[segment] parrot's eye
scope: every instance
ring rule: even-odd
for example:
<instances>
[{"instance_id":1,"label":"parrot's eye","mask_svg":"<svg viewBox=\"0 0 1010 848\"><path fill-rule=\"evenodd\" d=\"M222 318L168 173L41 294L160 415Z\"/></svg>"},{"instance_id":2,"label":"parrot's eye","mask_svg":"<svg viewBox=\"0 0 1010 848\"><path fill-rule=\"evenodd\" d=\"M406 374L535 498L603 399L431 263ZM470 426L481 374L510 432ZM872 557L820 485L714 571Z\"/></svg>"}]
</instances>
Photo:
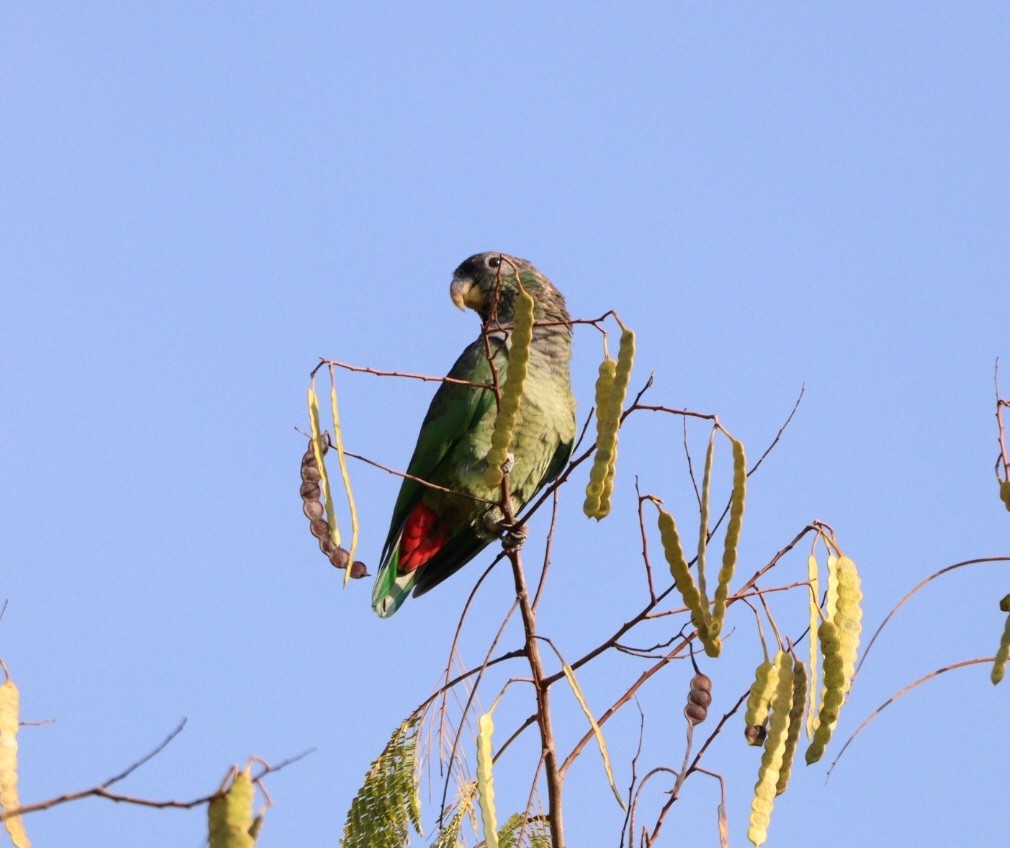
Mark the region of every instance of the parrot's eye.
<instances>
[{"instance_id":1,"label":"parrot's eye","mask_svg":"<svg viewBox=\"0 0 1010 848\"><path fill-rule=\"evenodd\" d=\"M499 256L494 256L488 258L486 262L487 267L491 269L496 269L501 265L501 260Z\"/></svg>"}]
</instances>

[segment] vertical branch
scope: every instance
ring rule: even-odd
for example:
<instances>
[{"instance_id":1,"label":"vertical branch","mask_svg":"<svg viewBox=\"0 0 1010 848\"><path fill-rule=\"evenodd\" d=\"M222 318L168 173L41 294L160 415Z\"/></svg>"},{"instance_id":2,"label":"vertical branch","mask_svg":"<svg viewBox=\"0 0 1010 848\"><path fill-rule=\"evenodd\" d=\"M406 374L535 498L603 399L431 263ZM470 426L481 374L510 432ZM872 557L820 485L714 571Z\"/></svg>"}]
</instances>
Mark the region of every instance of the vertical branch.
<instances>
[{"instance_id":1,"label":"vertical branch","mask_svg":"<svg viewBox=\"0 0 1010 848\"><path fill-rule=\"evenodd\" d=\"M565 848L563 820L562 780L557 760L547 679L538 645L535 614L530 600L524 571L518 550L510 550L507 555L512 565L516 595L522 616L525 634L525 653L531 670L537 705L537 722L541 737L543 761L548 793L548 816L551 833L551 848Z\"/></svg>"}]
</instances>

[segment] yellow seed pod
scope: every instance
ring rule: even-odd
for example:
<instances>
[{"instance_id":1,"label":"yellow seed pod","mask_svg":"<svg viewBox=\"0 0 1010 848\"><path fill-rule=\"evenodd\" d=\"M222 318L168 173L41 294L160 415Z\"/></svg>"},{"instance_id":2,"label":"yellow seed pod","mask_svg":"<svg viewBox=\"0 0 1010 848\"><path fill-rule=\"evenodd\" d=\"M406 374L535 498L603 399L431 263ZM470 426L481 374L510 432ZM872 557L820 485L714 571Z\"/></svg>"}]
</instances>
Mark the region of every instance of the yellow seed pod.
<instances>
[{"instance_id":1,"label":"yellow seed pod","mask_svg":"<svg viewBox=\"0 0 1010 848\"><path fill-rule=\"evenodd\" d=\"M20 807L18 788L17 753L18 746L17 735L19 724L19 691L10 676L5 665L0 660L0 665L5 675L5 681L0 687L0 811L12 811ZM13 844L16 848L30 848L31 844L27 836L21 815L4 819L4 823Z\"/></svg>"},{"instance_id":2,"label":"yellow seed pod","mask_svg":"<svg viewBox=\"0 0 1010 848\"><path fill-rule=\"evenodd\" d=\"M478 728L477 751L477 774L478 792L486 848L498 848L498 831L494 801L491 743L493 730L493 720L490 712L480 715Z\"/></svg>"},{"instance_id":3,"label":"yellow seed pod","mask_svg":"<svg viewBox=\"0 0 1010 848\"><path fill-rule=\"evenodd\" d=\"M776 795L782 794L787 787L800 733L807 694L807 673L803 662L797 659L793 664L793 690L785 748L778 780L776 784Z\"/></svg>"},{"instance_id":4,"label":"yellow seed pod","mask_svg":"<svg viewBox=\"0 0 1010 848\"><path fill-rule=\"evenodd\" d=\"M661 508L657 506L659 512L658 525L666 559L670 567L671 574L686 606L690 610L693 623L701 635L705 629L707 621L707 613L700 594L688 567L673 516Z\"/></svg>"},{"instance_id":5,"label":"yellow seed pod","mask_svg":"<svg viewBox=\"0 0 1010 848\"><path fill-rule=\"evenodd\" d=\"M1000 498L1005 505L1008 511L1010 511L1010 480L1000 482Z\"/></svg>"},{"instance_id":6,"label":"yellow seed pod","mask_svg":"<svg viewBox=\"0 0 1010 848\"><path fill-rule=\"evenodd\" d=\"M527 373L534 318L534 299L522 288L515 301L513 324L509 353L509 361L506 379L501 389L499 406L495 419L490 448L487 455L484 482L490 487L498 485L502 478L501 466L506 462L510 446Z\"/></svg>"},{"instance_id":7,"label":"yellow seed pod","mask_svg":"<svg viewBox=\"0 0 1010 848\"><path fill-rule=\"evenodd\" d=\"M809 668L807 722L806 728L807 738L812 738L817 726L817 716L819 708L819 679L818 672L820 655L818 641L815 637L821 618L819 603L820 594L819 583L819 566L816 558L812 553L808 558L808 580L810 585L809 606L810 623L809 628Z\"/></svg>"},{"instance_id":8,"label":"yellow seed pod","mask_svg":"<svg viewBox=\"0 0 1010 848\"><path fill-rule=\"evenodd\" d=\"M702 481L700 505L699 504L700 522L696 562L698 571L698 579L700 592L707 602L708 596L706 586L706 553L709 525L710 496L711 480L714 465L715 429L710 435L706 456Z\"/></svg>"},{"instance_id":9,"label":"yellow seed pod","mask_svg":"<svg viewBox=\"0 0 1010 848\"><path fill-rule=\"evenodd\" d=\"M1008 658L1010 658L1010 615L1008 615L1001 638L990 677L994 685L1000 683L1004 676ZM1004 611L1010 612L1010 595L1006 595L1000 603L1000 609Z\"/></svg>"},{"instance_id":10,"label":"yellow seed pod","mask_svg":"<svg viewBox=\"0 0 1010 848\"><path fill-rule=\"evenodd\" d=\"M745 455L743 443L733 438L733 489L731 493L729 519L725 537L722 564L719 572L709 630L716 636L721 630L725 615L729 586L734 573L745 505L747 472Z\"/></svg>"},{"instance_id":11,"label":"yellow seed pod","mask_svg":"<svg viewBox=\"0 0 1010 848\"><path fill-rule=\"evenodd\" d=\"M848 694L855 671L862 618L861 602L862 595L859 575L855 563L845 555L838 557L835 567L837 582L837 598L834 619L840 642L839 655L841 659L844 678L843 695Z\"/></svg>"},{"instance_id":12,"label":"yellow seed pod","mask_svg":"<svg viewBox=\"0 0 1010 848\"><path fill-rule=\"evenodd\" d=\"M831 737L844 697L844 691L846 682L841 654L841 641L834 621L824 620L817 631L822 651L824 685L817 726L805 754L806 764L812 764L820 759Z\"/></svg>"},{"instance_id":13,"label":"yellow seed pod","mask_svg":"<svg viewBox=\"0 0 1010 848\"><path fill-rule=\"evenodd\" d=\"M590 474L590 484L600 483L599 494L587 487L587 494L584 504L584 511L587 516L600 520L610 513L616 465L618 432L635 352L635 333L622 326L622 332L617 361L611 360L608 355L600 365L596 387L597 448Z\"/></svg>"},{"instance_id":14,"label":"yellow seed pod","mask_svg":"<svg viewBox=\"0 0 1010 848\"><path fill-rule=\"evenodd\" d=\"M253 807L254 790L249 767L236 773L231 785L227 791L214 797L210 802L208 815L209 825L209 848L254 848L255 838L251 832L254 824Z\"/></svg>"},{"instance_id":15,"label":"yellow seed pod","mask_svg":"<svg viewBox=\"0 0 1010 848\"><path fill-rule=\"evenodd\" d=\"M786 652L778 651L774 663L777 673L777 679L771 706L769 724L749 819L748 839L756 846L762 845L767 839L767 832L786 747L794 691L792 659Z\"/></svg>"},{"instance_id":16,"label":"yellow seed pod","mask_svg":"<svg viewBox=\"0 0 1010 848\"><path fill-rule=\"evenodd\" d=\"M769 711L778 681L777 665L766 659L755 669L755 678L750 690L746 704L744 719L745 727L745 738L750 746L760 746L766 738L766 727Z\"/></svg>"},{"instance_id":17,"label":"yellow seed pod","mask_svg":"<svg viewBox=\"0 0 1010 848\"><path fill-rule=\"evenodd\" d=\"M612 419L609 404L613 393L617 362L608 356L600 363L595 390L595 396L597 427L597 448L590 474L590 481L587 488L584 510L586 516L600 520L610 512L602 510L602 500L612 458L615 452L617 437L617 422Z\"/></svg>"}]
</instances>

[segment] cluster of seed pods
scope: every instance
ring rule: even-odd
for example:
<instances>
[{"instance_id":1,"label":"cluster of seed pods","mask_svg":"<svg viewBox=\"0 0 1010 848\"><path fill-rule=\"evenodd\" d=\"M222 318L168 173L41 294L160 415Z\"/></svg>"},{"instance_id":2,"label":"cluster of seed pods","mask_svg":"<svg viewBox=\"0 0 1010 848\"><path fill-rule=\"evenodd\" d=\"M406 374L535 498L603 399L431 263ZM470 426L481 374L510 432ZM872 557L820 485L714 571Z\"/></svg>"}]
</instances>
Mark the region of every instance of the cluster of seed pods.
<instances>
[{"instance_id":1,"label":"cluster of seed pods","mask_svg":"<svg viewBox=\"0 0 1010 848\"><path fill-rule=\"evenodd\" d=\"M334 567L341 569L347 568L349 557L348 550L333 543L325 515L325 509L321 499L320 482L321 478L311 438L307 449L301 460L301 480L300 493L303 503L303 512L309 520L311 534L318 539L320 549ZM350 567L350 576L356 579L369 575L366 567L361 561L355 561ZM324 433L321 442L321 453L325 454L328 448L328 437Z\"/></svg>"}]
</instances>

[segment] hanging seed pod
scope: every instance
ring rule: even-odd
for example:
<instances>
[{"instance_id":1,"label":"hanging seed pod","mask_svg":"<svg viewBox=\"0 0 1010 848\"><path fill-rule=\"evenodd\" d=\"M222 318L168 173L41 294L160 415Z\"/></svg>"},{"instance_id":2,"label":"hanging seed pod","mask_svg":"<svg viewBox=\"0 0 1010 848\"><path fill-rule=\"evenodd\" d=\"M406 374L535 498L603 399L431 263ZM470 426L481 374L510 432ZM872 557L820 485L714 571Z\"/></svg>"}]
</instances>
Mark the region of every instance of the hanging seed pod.
<instances>
[{"instance_id":1,"label":"hanging seed pod","mask_svg":"<svg viewBox=\"0 0 1010 848\"><path fill-rule=\"evenodd\" d=\"M805 754L805 759L808 765L815 763L821 758L830 739L844 699L845 681L838 630L834 622L826 620L818 628L818 636L821 645L824 688L816 729Z\"/></svg>"},{"instance_id":2,"label":"hanging seed pod","mask_svg":"<svg viewBox=\"0 0 1010 848\"><path fill-rule=\"evenodd\" d=\"M756 846L760 846L767 840L767 832L786 746L793 695L793 665L791 657L783 651L778 651L774 662L777 672L777 681L772 701L768 730L754 794L749 822L748 839Z\"/></svg>"},{"instance_id":3,"label":"hanging seed pod","mask_svg":"<svg viewBox=\"0 0 1010 848\"><path fill-rule=\"evenodd\" d=\"M746 704L744 719L745 727L745 739L750 746L759 746L764 742L767 734L767 723L772 700L778 681L777 665L766 659L755 669L755 680L751 687Z\"/></svg>"},{"instance_id":4,"label":"hanging seed pod","mask_svg":"<svg viewBox=\"0 0 1010 848\"><path fill-rule=\"evenodd\" d=\"M596 387L597 448L587 487L584 511L587 516L599 520L609 515L616 467L618 432L635 353L635 333L622 325L622 332L616 361L607 356L600 365Z\"/></svg>"},{"instance_id":5,"label":"hanging seed pod","mask_svg":"<svg viewBox=\"0 0 1010 848\"><path fill-rule=\"evenodd\" d=\"M1010 657L1010 615L1008 615L1003 630L990 677L993 684L999 684L1004 676L1007 662ZM1010 593L1000 601L999 607L1002 611L1010 613Z\"/></svg>"},{"instance_id":6,"label":"hanging seed pod","mask_svg":"<svg viewBox=\"0 0 1010 848\"><path fill-rule=\"evenodd\" d=\"M819 625L821 614L819 604L820 593L819 584L819 566L816 558L812 553L808 558L809 604L809 615L810 619L809 630L809 673L807 702L808 700L806 731L808 740L812 738L817 726L817 718L819 707L820 686L819 681L819 661L820 657L818 641L814 636Z\"/></svg>"},{"instance_id":7,"label":"hanging seed pod","mask_svg":"<svg viewBox=\"0 0 1010 848\"><path fill-rule=\"evenodd\" d=\"M843 696L850 690L855 671L861 627L862 614L861 605L862 595L859 575L854 562L846 556L838 556L835 566L837 577L837 599L834 620L839 636L844 679Z\"/></svg>"},{"instance_id":8,"label":"hanging seed pod","mask_svg":"<svg viewBox=\"0 0 1010 848\"><path fill-rule=\"evenodd\" d=\"M725 536L723 557L717 584L709 629L713 636L717 636L721 631L725 616L729 585L734 573L745 505L747 473L745 453L743 443L733 438L732 442L734 471L733 489L731 493L729 519Z\"/></svg>"},{"instance_id":9,"label":"hanging seed pod","mask_svg":"<svg viewBox=\"0 0 1010 848\"><path fill-rule=\"evenodd\" d=\"M19 727L19 692L4 663L0 659L0 667L5 677L4 683L0 686L0 811L11 812L20 807L18 788L18 746L17 735ZM4 825L15 848L30 848L30 844L21 816L11 816L4 819Z\"/></svg>"},{"instance_id":10,"label":"hanging seed pod","mask_svg":"<svg viewBox=\"0 0 1010 848\"><path fill-rule=\"evenodd\" d=\"M507 459L527 373L534 318L534 300L520 285L520 292L516 299L508 360L508 368L505 383L501 387L500 401L494 424L490 448L486 458L485 483L490 487L498 485L502 479L502 467Z\"/></svg>"},{"instance_id":11,"label":"hanging seed pod","mask_svg":"<svg viewBox=\"0 0 1010 848\"><path fill-rule=\"evenodd\" d=\"M1000 497L1009 512L1010 510L1010 480L1000 482Z\"/></svg>"},{"instance_id":12,"label":"hanging seed pod","mask_svg":"<svg viewBox=\"0 0 1010 848\"><path fill-rule=\"evenodd\" d=\"M793 663L793 690L791 707L789 713L788 731L786 739L781 768L776 786L776 795L781 795L787 788L793 762L802 725L803 714L806 703L807 673L803 662L797 659Z\"/></svg>"},{"instance_id":13,"label":"hanging seed pod","mask_svg":"<svg viewBox=\"0 0 1010 848\"><path fill-rule=\"evenodd\" d=\"M657 505L658 515L658 525L665 556L670 567L671 574L686 606L691 613L692 622L698 630L700 636L706 631L707 613L700 594L686 562L674 517Z\"/></svg>"},{"instance_id":14,"label":"hanging seed pod","mask_svg":"<svg viewBox=\"0 0 1010 848\"><path fill-rule=\"evenodd\" d=\"M610 466L611 460L616 450L617 430L616 422L610 418L609 409L617 367L616 361L608 357L601 362L599 367L595 395L597 426L597 448L587 485L584 512L590 518L602 519L607 513L602 511L602 501Z\"/></svg>"},{"instance_id":15,"label":"hanging seed pod","mask_svg":"<svg viewBox=\"0 0 1010 848\"><path fill-rule=\"evenodd\" d=\"M300 493L303 503L303 512L309 520L310 532L318 540L320 549L334 567L345 570L350 557L347 550L333 542L323 503L321 502L320 475L312 438L301 462L301 480ZM359 561L355 561L350 568L350 577L356 579L368 576L367 567ZM323 433L320 442L320 456L328 451L328 440Z\"/></svg>"},{"instance_id":16,"label":"hanging seed pod","mask_svg":"<svg viewBox=\"0 0 1010 848\"><path fill-rule=\"evenodd\" d=\"M692 725L696 725L705 721L712 698L711 692L712 682L708 676L699 672L692 678L686 706L684 712L688 722Z\"/></svg>"}]
</instances>

